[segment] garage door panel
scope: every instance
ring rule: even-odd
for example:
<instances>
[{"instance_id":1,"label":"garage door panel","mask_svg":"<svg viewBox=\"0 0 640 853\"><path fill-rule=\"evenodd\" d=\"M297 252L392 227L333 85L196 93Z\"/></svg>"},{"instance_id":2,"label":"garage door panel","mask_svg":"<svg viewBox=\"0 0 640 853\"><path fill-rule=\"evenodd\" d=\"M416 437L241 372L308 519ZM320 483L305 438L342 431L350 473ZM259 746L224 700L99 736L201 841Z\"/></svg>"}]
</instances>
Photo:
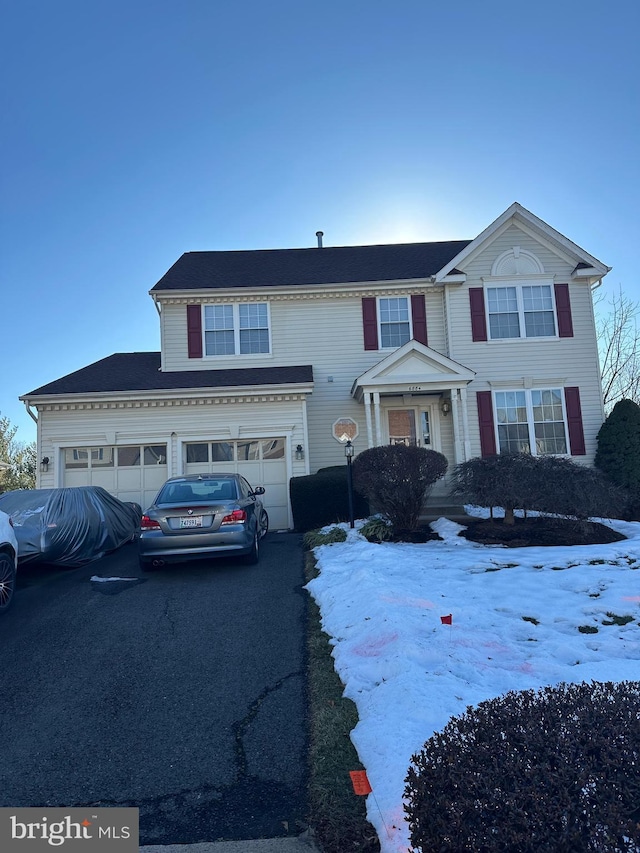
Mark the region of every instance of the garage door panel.
<instances>
[{"instance_id":1,"label":"garage door panel","mask_svg":"<svg viewBox=\"0 0 640 853\"><path fill-rule=\"evenodd\" d=\"M104 488L121 500L138 503L145 507L149 506L168 475L166 460L166 444L146 445L139 445L91 448L67 448L62 453L63 475L63 485L67 487L88 486L98 486Z\"/></svg>"},{"instance_id":2,"label":"garage door panel","mask_svg":"<svg viewBox=\"0 0 640 853\"><path fill-rule=\"evenodd\" d=\"M235 441L202 441L185 444L184 467L185 474L204 473L237 473L244 477L252 486L264 486L266 491L262 500L270 518L271 529L289 529L289 513L287 475L287 465L284 456L286 441L283 437L267 439L243 439Z\"/></svg>"}]
</instances>

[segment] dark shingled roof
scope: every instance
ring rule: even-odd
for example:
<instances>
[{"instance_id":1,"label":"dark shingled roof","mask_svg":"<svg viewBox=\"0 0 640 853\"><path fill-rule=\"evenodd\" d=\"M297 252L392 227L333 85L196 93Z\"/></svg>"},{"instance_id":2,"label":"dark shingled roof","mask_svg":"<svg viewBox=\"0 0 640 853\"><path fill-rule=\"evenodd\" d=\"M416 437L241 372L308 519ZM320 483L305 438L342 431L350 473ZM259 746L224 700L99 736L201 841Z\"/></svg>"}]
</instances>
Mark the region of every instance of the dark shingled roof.
<instances>
[{"instance_id":1,"label":"dark shingled roof","mask_svg":"<svg viewBox=\"0 0 640 853\"><path fill-rule=\"evenodd\" d=\"M127 392L161 390L184 390L192 388L210 388L214 389L260 385L284 385L298 383L307 383L313 380L311 365L276 367L270 367L160 372L160 352L137 352L133 353L116 353L59 379L38 388L24 396L87 394L123 391Z\"/></svg>"},{"instance_id":2,"label":"dark shingled roof","mask_svg":"<svg viewBox=\"0 0 640 853\"><path fill-rule=\"evenodd\" d=\"M463 250L471 240L443 242L295 249L188 252L182 255L154 287L151 291L205 289L247 287L265 287L387 281L425 278L437 273Z\"/></svg>"}]
</instances>

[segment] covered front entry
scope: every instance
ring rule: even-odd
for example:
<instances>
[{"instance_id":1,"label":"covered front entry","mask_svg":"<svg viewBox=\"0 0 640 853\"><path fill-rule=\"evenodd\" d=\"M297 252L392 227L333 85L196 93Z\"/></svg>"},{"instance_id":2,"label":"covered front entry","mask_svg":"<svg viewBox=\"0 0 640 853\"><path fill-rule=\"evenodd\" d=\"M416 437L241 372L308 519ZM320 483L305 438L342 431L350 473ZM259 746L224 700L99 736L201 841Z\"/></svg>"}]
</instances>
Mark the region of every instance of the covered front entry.
<instances>
[{"instance_id":1,"label":"covered front entry","mask_svg":"<svg viewBox=\"0 0 640 853\"><path fill-rule=\"evenodd\" d=\"M470 458L470 443L467 404L467 385L476 376L473 371L413 339L385 358L355 381L352 388L352 397L364 404L368 447L389 443L396 444L416 445L444 453L451 466Z\"/></svg>"}]
</instances>

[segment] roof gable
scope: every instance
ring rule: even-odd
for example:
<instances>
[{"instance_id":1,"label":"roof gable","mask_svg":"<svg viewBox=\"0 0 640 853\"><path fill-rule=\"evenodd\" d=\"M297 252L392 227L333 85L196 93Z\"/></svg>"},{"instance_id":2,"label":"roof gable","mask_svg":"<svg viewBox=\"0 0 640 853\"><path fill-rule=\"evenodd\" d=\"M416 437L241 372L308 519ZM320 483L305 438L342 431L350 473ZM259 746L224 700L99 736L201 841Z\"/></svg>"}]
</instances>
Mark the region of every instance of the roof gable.
<instances>
[{"instance_id":1,"label":"roof gable","mask_svg":"<svg viewBox=\"0 0 640 853\"><path fill-rule=\"evenodd\" d=\"M474 371L421 343L411 340L379 362L356 379L352 388L352 395L359 398L365 390L380 390L388 393L403 386L412 385L420 386L423 391L429 386L433 390L466 386L476 376Z\"/></svg>"},{"instance_id":2,"label":"roof gable","mask_svg":"<svg viewBox=\"0 0 640 853\"><path fill-rule=\"evenodd\" d=\"M449 274L464 268L470 258L492 241L506 228L513 223L545 242L557 251L572 259L576 266L580 263L593 270L597 277L603 277L611 269L515 201L511 206L472 241L462 248L459 254L446 263L436 276L436 281L443 281Z\"/></svg>"}]
</instances>

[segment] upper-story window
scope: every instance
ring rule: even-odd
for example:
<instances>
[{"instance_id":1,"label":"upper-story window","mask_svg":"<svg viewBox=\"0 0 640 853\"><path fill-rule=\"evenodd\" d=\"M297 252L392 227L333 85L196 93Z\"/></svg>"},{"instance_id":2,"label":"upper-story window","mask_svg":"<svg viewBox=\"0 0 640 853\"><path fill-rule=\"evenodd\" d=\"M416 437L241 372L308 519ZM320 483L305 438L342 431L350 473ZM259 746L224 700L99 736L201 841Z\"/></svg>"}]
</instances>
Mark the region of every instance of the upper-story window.
<instances>
[{"instance_id":1,"label":"upper-story window","mask_svg":"<svg viewBox=\"0 0 640 853\"><path fill-rule=\"evenodd\" d=\"M228 355L270 353L270 333L268 303L236 303L204 306L204 333L205 355Z\"/></svg>"},{"instance_id":2,"label":"upper-story window","mask_svg":"<svg viewBox=\"0 0 640 853\"><path fill-rule=\"evenodd\" d=\"M489 325L489 335L491 339L556 336L556 330L553 293L551 284L523 285L486 287L487 310Z\"/></svg>"},{"instance_id":3,"label":"upper-story window","mask_svg":"<svg viewBox=\"0 0 640 853\"><path fill-rule=\"evenodd\" d=\"M409 303L408 297L396 297L392 298L379 298L379 338L381 348L398 348L411 339L411 325Z\"/></svg>"}]
</instances>

